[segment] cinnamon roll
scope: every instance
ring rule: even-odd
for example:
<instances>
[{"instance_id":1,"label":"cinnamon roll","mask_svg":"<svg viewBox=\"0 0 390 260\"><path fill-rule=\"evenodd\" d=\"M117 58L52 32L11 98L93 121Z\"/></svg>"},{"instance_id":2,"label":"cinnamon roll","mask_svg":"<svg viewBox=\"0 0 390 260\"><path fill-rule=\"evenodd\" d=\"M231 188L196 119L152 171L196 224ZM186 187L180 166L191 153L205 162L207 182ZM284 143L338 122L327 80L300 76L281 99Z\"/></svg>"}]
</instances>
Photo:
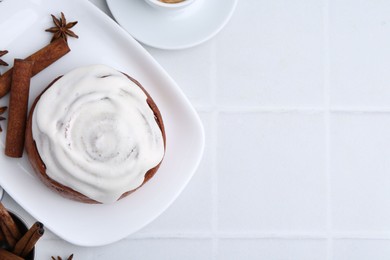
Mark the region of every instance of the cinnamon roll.
<instances>
[{"instance_id":1,"label":"cinnamon roll","mask_svg":"<svg viewBox=\"0 0 390 260\"><path fill-rule=\"evenodd\" d=\"M153 100L139 82L123 73L104 65L94 65L76 69L56 79L36 98L29 115L26 136L26 150L30 161L36 173L45 184L66 197L86 203L112 203L136 190L154 175L161 164L165 151L165 130L160 112Z\"/></svg>"}]
</instances>

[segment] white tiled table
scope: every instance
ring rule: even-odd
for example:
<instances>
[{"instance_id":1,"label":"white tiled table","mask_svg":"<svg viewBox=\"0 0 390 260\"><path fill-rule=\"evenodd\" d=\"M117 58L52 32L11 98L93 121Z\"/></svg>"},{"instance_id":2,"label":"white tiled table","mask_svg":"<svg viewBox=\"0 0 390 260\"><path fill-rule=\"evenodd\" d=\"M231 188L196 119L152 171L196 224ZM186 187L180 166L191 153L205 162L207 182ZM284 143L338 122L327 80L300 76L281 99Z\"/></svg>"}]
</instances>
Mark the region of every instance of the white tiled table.
<instances>
[{"instance_id":1,"label":"white tiled table","mask_svg":"<svg viewBox=\"0 0 390 260\"><path fill-rule=\"evenodd\" d=\"M76 260L119 259L197 259L332 260L373 260L390 259L390 2L386 0L241 0L231 22L216 38L200 46L183 51L164 51L145 47L176 80L199 112L204 124L207 138L204 159L194 178L176 202L160 217L144 229L115 244L97 248L83 248L66 243L49 232L37 245L37 260L49 259L51 255L66 256L73 252ZM31 224L34 220L7 195L4 204L20 213ZM91 0L105 12L109 12L104 0Z\"/></svg>"}]
</instances>

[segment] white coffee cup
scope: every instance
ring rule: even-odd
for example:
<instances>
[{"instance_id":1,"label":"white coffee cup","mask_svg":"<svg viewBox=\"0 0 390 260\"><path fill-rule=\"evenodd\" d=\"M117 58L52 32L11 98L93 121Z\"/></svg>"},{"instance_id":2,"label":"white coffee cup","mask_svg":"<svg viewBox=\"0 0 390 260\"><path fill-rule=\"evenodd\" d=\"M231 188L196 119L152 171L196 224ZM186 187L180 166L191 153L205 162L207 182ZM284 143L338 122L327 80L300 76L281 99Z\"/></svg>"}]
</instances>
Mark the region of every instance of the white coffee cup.
<instances>
[{"instance_id":1,"label":"white coffee cup","mask_svg":"<svg viewBox=\"0 0 390 260\"><path fill-rule=\"evenodd\" d=\"M195 2L197 0L184 0L180 2L176 3L171 3L165 2L162 0L145 0L148 4L155 8L162 10L170 10L172 11L183 10L185 9Z\"/></svg>"}]
</instances>

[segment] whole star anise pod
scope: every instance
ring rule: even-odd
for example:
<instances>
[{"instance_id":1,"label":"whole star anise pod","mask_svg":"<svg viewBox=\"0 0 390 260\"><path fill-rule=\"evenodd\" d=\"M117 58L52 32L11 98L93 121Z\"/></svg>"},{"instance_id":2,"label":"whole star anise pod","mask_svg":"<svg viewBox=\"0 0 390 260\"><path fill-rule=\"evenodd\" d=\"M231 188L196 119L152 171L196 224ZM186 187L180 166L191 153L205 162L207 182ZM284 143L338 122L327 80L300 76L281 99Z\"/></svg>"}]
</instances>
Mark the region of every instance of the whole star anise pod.
<instances>
[{"instance_id":1,"label":"whole star anise pod","mask_svg":"<svg viewBox=\"0 0 390 260\"><path fill-rule=\"evenodd\" d=\"M56 258L52 256L51 255L51 259L54 260L61 260L63 259L59 256L56 257L58 258ZM66 259L68 260L72 260L73 258L73 254L72 254Z\"/></svg>"},{"instance_id":2,"label":"whole star anise pod","mask_svg":"<svg viewBox=\"0 0 390 260\"><path fill-rule=\"evenodd\" d=\"M4 107L0 107L0 115L2 115L7 109L7 108L5 105ZM1 116L0 117L0 121L2 121L6 119L5 117ZM0 132L2 132L2 129L0 125Z\"/></svg>"},{"instance_id":3,"label":"whole star anise pod","mask_svg":"<svg viewBox=\"0 0 390 260\"><path fill-rule=\"evenodd\" d=\"M75 37L76 38L80 38L70 29L73 27L79 22L76 21L67 23L66 19L63 12L61 12L61 17L57 18L53 15L51 15L55 26L45 30L45 31L50 32L54 34L51 40L51 42L55 41L56 39L63 38L66 42L67 40L67 36Z\"/></svg>"},{"instance_id":4,"label":"whole star anise pod","mask_svg":"<svg viewBox=\"0 0 390 260\"><path fill-rule=\"evenodd\" d=\"M1 51L0 52L0 57L1 57L8 53L8 51L7 50L3 50ZM4 62L1 58L0 61L0 65L4 66L8 66L8 63Z\"/></svg>"}]
</instances>

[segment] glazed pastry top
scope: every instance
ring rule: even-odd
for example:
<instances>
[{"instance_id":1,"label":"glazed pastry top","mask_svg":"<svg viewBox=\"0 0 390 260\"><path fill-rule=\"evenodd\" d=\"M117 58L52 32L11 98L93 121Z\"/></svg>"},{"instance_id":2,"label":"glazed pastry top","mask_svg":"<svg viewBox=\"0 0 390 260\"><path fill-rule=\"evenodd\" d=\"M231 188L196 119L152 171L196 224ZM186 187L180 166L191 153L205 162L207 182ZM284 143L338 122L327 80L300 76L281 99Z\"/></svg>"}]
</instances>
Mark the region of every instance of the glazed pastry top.
<instances>
[{"instance_id":1,"label":"glazed pastry top","mask_svg":"<svg viewBox=\"0 0 390 260\"><path fill-rule=\"evenodd\" d=\"M122 73L112 68L102 65L95 65L76 69L68 73L55 82L40 98L33 113L32 129L33 137L42 160L45 164L47 175L54 180L79 192L90 198L103 203L111 203L116 201L124 192L135 189L143 183L146 172L160 163L164 155L164 142L161 130L155 119L154 113L147 103L147 96L138 86Z\"/></svg>"}]
</instances>

